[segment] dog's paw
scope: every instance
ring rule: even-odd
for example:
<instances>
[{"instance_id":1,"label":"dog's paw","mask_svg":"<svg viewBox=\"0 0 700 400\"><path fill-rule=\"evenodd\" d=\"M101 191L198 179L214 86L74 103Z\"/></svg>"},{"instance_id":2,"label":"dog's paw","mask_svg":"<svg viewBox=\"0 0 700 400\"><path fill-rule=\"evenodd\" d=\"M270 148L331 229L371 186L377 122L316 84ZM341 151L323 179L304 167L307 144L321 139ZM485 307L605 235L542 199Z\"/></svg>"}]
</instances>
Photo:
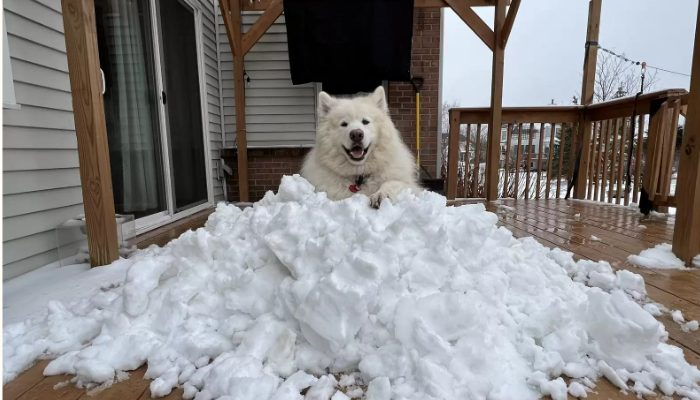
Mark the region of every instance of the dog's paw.
<instances>
[{"instance_id":1,"label":"dog's paw","mask_svg":"<svg viewBox=\"0 0 700 400\"><path fill-rule=\"evenodd\" d=\"M376 192L370 196L370 206L373 208L377 209L380 207L381 203L387 196L383 193L381 191L377 191L379 192Z\"/></svg>"}]
</instances>

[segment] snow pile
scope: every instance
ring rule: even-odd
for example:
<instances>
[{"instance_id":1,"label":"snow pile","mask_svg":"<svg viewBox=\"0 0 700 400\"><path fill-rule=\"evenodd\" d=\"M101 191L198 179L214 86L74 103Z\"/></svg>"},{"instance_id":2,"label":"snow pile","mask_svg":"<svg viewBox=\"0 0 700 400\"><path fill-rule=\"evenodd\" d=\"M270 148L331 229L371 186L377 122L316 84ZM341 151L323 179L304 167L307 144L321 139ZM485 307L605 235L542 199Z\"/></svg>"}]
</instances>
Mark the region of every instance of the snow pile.
<instances>
[{"instance_id":1,"label":"snow pile","mask_svg":"<svg viewBox=\"0 0 700 400\"><path fill-rule=\"evenodd\" d=\"M628 256L628 261L636 265L647 268L666 269L685 269L685 263L677 257L672 251L672 246L667 243L661 243L652 248L646 249L642 251L637 255L632 255Z\"/></svg>"},{"instance_id":2,"label":"snow pile","mask_svg":"<svg viewBox=\"0 0 700 400\"><path fill-rule=\"evenodd\" d=\"M407 194L395 204L386 201L378 211L368 207L368 197L360 196L332 203L300 177L285 177L277 195L270 194L246 211L221 204L203 229L185 234L162 249L145 250L119 263L131 263L123 284L107 287L71 305L52 302L45 316L4 328L4 380L11 380L37 357L60 355L46 368L46 374L75 373L78 385L108 382L147 361L152 393L163 396L180 383L187 397L203 400L226 396L231 399L343 399L353 395L375 400L484 398L499 399L582 396L601 376L637 394L656 390L700 400L700 371L684 361L682 349L666 344L667 332L641 305L646 297L642 277L627 271L614 272L607 263L575 262L569 253L545 248L532 239L515 239L507 229L496 227L497 217L480 206L445 207L445 198L426 191L416 197Z\"/></svg>"}]
</instances>

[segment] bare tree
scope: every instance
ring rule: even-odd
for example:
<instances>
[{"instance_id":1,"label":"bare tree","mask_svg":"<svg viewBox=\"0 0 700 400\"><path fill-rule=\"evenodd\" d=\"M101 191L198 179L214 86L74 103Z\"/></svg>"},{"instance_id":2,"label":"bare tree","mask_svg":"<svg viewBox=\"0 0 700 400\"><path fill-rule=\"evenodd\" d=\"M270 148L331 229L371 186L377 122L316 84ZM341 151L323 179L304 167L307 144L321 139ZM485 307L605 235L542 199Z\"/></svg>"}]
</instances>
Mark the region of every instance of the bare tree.
<instances>
[{"instance_id":1,"label":"bare tree","mask_svg":"<svg viewBox=\"0 0 700 400\"><path fill-rule=\"evenodd\" d=\"M639 92L641 84L641 67L606 52L599 52L596 68L594 91L594 102L600 102L616 98L633 95ZM656 71L647 71L644 82L644 92L649 91L657 82Z\"/></svg>"}]
</instances>

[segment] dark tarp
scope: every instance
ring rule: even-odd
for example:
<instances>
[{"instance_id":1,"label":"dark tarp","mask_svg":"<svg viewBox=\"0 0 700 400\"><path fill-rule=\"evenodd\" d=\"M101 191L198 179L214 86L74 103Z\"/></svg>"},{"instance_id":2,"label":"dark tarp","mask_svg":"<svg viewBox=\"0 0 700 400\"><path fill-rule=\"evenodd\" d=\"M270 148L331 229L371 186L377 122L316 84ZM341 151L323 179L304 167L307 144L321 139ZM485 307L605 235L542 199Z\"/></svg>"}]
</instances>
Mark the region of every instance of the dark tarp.
<instances>
[{"instance_id":1,"label":"dark tarp","mask_svg":"<svg viewBox=\"0 0 700 400\"><path fill-rule=\"evenodd\" d=\"M293 85L311 82L322 82L324 91L333 94L352 94L358 92L370 92L380 85L382 80L401 81L410 81L411 46L413 29L413 0L284 0L284 9L287 31L291 74Z\"/></svg>"}]
</instances>

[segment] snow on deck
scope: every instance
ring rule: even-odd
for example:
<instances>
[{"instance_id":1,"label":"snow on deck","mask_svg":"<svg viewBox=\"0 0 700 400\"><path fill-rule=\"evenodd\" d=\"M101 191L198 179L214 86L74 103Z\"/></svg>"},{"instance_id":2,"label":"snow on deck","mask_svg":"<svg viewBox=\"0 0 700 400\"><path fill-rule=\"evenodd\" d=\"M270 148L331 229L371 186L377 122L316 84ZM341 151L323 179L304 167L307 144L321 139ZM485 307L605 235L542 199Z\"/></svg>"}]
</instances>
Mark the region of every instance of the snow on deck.
<instances>
[{"instance_id":1,"label":"snow on deck","mask_svg":"<svg viewBox=\"0 0 700 400\"><path fill-rule=\"evenodd\" d=\"M686 362L681 349L668 343L666 329L650 314L643 277L628 271L615 271L608 263L574 259L571 253L544 247L531 238L516 239L510 231L497 226L498 217L478 205L445 208L445 199L429 192L372 210L363 196L331 203L301 179L286 177L277 196L271 195L244 212L232 206L220 206L203 229L187 233L162 249L149 249L106 269L129 268L124 281L76 293L75 299L49 303L48 314L4 327L4 378L7 383L39 356L59 356L46 367L46 374L75 374L77 383L89 386L113 380L147 362L151 394L164 395L180 384L186 398L208 399L226 395L236 399L297 399L304 390L326 400L339 389L334 375L350 373L368 399L537 398L546 394L555 399L581 395L603 377L636 394L657 391L700 399L700 371Z\"/></svg>"}]
</instances>

